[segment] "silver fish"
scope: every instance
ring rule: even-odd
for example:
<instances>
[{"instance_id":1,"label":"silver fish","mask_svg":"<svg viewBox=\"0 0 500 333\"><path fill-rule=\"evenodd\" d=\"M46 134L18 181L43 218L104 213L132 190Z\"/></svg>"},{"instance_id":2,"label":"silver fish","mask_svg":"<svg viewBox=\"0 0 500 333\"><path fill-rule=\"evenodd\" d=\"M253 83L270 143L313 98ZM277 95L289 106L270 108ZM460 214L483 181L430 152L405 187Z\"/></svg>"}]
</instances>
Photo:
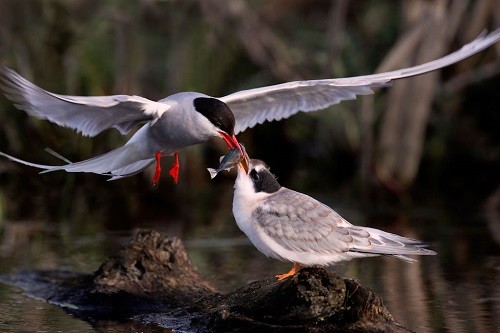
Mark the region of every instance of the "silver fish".
<instances>
[{"instance_id":1,"label":"silver fish","mask_svg":"<svg viewBox=\"0 0 500 333\"><path fill-rule=\"evenodd\" d=\"M243 154L236 148L231 149L228 153L220 158L220 163L218 169L211 168L207 168L210 174L211 179L215 178L218 173L224 170L228 171L234 167L239 163L245 158L246 152L245 147L240 143L241 148L243 152Z\"/></svg>"}]
</instances>

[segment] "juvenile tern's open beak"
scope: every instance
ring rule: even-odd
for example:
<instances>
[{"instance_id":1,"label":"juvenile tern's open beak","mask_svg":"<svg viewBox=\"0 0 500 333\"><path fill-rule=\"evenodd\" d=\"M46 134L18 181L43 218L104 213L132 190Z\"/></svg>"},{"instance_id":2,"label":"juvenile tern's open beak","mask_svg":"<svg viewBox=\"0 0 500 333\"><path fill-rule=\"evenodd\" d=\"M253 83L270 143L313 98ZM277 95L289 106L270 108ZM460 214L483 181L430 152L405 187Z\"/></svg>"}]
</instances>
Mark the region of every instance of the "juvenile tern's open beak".
<instances>
[{"instance_id":1,"label":"juvenile tern's open beak","mask_svg":"<svg viewBox=\"0 0 500 333\"><path fill-rule=\"evenodd\" d=\"M248 156L246 154L245 157L236 165L240 168L246 173L244 174L248 174L249 166Z\"/></svg>"},{"instance_id":2,"label":"juvenile tern's open beak","mask_svg":"<svg viewBox=\"0 0 500 333\"><path fill-rule=\"evenodd\" d=\"M246 174L248 174L249 166L248 161L247 163L247 159L242 159L237 165L237 167L242 169L245 173Z\"/></svg>"}]
</instances>

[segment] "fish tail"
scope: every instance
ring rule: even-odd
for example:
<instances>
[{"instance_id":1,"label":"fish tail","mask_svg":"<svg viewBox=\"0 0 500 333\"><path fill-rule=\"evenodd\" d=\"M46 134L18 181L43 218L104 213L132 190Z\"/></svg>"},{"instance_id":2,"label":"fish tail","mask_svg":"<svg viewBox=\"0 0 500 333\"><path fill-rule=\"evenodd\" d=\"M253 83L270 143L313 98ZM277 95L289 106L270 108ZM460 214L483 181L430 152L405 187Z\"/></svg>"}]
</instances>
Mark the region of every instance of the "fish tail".
<instances>
[{"instance_id":1,"label":"fish tail","mask_svg":"<svg viewBox=\"0 0 500 333\"><path fill-rule=\"evenodd\" d=\"M215 177L218 173L219 172L215 169L211 168L207 168L207 169L210 174L211 179L214 179Z\"/></svg>"}]
</instances>

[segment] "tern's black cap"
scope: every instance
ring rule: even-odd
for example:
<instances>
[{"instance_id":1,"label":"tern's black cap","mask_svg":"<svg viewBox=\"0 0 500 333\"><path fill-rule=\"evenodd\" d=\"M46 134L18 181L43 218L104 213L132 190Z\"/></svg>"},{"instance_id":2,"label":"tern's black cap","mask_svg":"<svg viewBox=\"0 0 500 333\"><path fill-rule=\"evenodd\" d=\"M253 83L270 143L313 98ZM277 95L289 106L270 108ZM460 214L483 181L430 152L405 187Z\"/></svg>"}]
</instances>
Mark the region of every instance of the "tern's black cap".
<instances>
[{"instance_id":1,"label":"tern's black cap","mask_svg":"<svg viewBox=\"0 0 500 333\"><path fill-rule=\"evenodd\" d=\"M205 97L199 97L194 99L193 103L196 110L197 111L202 114L213 124L218 128L223 131L230 135L234 135L235 118L230 108L223 102L215 98Z\"/></svg>"}]
</instances>

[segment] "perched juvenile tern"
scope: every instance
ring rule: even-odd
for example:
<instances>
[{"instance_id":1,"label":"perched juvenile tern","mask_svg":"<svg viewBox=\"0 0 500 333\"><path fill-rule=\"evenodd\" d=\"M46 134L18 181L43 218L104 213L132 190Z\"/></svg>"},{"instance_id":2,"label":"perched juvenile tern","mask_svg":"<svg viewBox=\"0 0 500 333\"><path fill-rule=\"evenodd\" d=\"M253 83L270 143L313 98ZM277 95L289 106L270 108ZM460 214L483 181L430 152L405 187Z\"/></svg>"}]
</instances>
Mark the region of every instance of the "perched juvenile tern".
<instances>
[{"instance_id":1,"label":"perched juvenile tern","mask_svg":"<svg viewBox=\"0 0 500 333\"><path fill-rule=\"evenodd\" d=\"M436 252L426 249L424 244L420 241L385 232L377 229L352 225L332 209L309 196L281 186L265 164L261 160L250 159L248 171L239 166L235 187L233 202L233 214L239 227L249 238L255 247L266 256L295 263L290 272L275 276L280 280L294 275L302 266L317 265L324 266L361 257L388 255L410 262L416 261L406 255L435 255Z\"/></svg>"},{"instance_id":2,"label":"perched juvenile tern","mask_svg":"<svg viewBox=\"0 0 500 333\"><path fill-rule=\"evenodd\" d=\"M62 170L69 172L88 172L110 176L114 179L130 176L141 171L156 161L156 171L152 181L157 184L160 173L160 160L162 156L174 155L176 160L170 172L176 182L179 168L178 151L188 146L203 142L212 137L222 137L230 149L240 147L235 135L260 123L287 118L301 111L308 112L320 110L345 100L355 99L357 95L371 94L373 88L387 86L391 81L426 73L450 65L481 51L500 40L500 28L488 34L483 34L457 51L441 58L418 66L384 73L347 78L299 81L240 91L220 98L216 98L193 92L183 92L169 96L156 102L139 96L120 95L91 97L60 95L46 91L30 82L5 66L0 69L1 86L7 98L11 100L17 108L35 117L48 120L61 126L69 127L86 136L94 136L109 128L115 128L125 135L136 125L146 122L129 140L125 145L105 154L83 161L57 166L41 165L24 161L1 152L0 154L14 161L49 171Z\"/></svg>"}]
</instances>

